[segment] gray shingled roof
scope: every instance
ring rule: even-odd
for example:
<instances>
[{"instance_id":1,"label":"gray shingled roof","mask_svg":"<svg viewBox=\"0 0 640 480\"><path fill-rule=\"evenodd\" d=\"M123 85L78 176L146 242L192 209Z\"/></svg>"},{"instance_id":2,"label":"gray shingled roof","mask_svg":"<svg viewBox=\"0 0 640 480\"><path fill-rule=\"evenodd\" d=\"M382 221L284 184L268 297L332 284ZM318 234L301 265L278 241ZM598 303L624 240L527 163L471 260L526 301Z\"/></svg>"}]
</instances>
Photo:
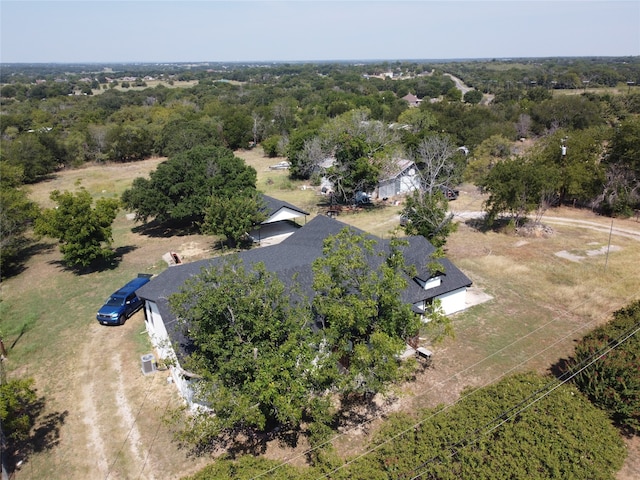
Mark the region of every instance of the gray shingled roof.
<instances>
[{"instance_id":1,"label":"gray shingled roof","mask_svg":"<svg viewBox=\"0 0 640 480\"><path fill-rule=\"evenodd\" d=\"M280 200L263 194L262 196L265 206L265 210L268 216L270 217L283 208L287 208L300 213L302 215L309 215L309 213L285 201Z\"/></svg>"},{"instance_id":2,"label":"gray shingled roof","mask_svg":"<svg viewBox=\"0 0 640 480\"><path fill-rule=\"evenodd\" d=\"M275 273L286 286L293 286L294 277L304 293L311 298L313 294L312 286L313 278L311 265L315 259L321 257L324 240L329 236L337 234L348 225L326 216L317 216L279 244L239 252L238 255L246 267L262 262L268 271ZM189 340L178 332L176 319L168 307L168 297L179 290L187 280L199 274L203 268L220 264L225 261L225 256L177 265L168 268L137 291L139 297L157 304L168 332L184 354L189 348ZM412 304L436 297L447 292L471 285L471 280L447 259L439 259L445 270L440 286L425 290L415 281L407 277L407 287L403 293L403 300ZM406 264L415 266L418 278L425 281L431 276L426 267L431 260L429 257L435 249L423 236L407 237L408 245L402 248ZM367 235L377 241L376 249L388 252L390 240ZM382 261L382 257L371 257L372 262ZM353 227L348 227L360 234L364 232Z\"/></svg>"}]
</instances>

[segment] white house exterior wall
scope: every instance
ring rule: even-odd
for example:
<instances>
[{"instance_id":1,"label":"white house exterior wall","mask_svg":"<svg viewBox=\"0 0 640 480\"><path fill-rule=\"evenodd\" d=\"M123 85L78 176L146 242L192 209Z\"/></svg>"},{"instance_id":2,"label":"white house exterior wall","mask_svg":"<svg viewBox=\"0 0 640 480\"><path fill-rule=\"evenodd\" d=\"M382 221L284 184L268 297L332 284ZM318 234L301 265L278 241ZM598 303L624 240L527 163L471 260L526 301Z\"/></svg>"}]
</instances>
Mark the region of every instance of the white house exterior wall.
<instances>
[{"instance_id":1,"label":"white house exterior wall","mask_svg":"<svg viewBox=\"0 0 640 480\"><path fill-rule=\"evenodd\" d=\"M148 300L145 303L145 319L146 329L152 343L157 353L162 359L170 361L173 365L170 366L170 370L173 380L184 399L190 404L192 399L193 393L189 387L189 383L182 374L182 370L175 355L168 333L156 303Z\"/></svg>"},{"instance_id":2,"label":"white house exterior wall","mask_svg":"<svg viewBox=\"0 0 640 480\"><path fill-rule=\"evenodd\" d=\"M156 303L151 301L146 301L145 304L146 312L145 319L146 329L151 341L160 357L165 359L173 356L173 349L171 348L169 336L162 318Z\"/></svg>"},{"instance_id":3,"label":"white house exterior wall","mask_svg":"<svg viewBox=\"0 0 640 480\"><path fill-rule=\"evenodd\" d=\"M412 174L408 174L400 178L400 193L405 193L410 192L417 189L419 185L419 183L416 173Z\"/></svg>"},{"instance_id":4,"label":"white house exterior wall","mask_svg":"<svg viewBox=\"0 0 640 480\"><path fill-rule=\"evenodd\" d=\"M378 187L378 198L392 197L396 195L403 194L417 189L419 184L415 174L412 175L408 174L404 174L392 179L381 182Z\"/></svg>"},{"instance_id":5,"label":"white house exterior wall","mask_svg":"<svg viewBox=\"0 0 640 480\"><path fill-rule=\"evenodd\" d=\"M446 315L449 315L465 309L466 307L466 287L447 293L437 297L440 301L443 310Z\"/></svg>"}]
</instances>

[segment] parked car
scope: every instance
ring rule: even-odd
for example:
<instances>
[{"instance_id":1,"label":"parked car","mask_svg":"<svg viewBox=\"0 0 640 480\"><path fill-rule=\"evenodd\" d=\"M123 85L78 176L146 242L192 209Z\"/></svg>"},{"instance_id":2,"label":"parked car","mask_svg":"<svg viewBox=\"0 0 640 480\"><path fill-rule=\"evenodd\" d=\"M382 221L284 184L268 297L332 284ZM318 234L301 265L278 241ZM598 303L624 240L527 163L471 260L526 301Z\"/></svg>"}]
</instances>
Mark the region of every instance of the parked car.
<instances>
[{"instance_id":1,"label":"parked car","mask_svg":"<svg viewBox=\"0 0 640 480\"><path fill-rule=\"evenodd\" d=\"M444 193L446 198L449 200L454 200L458 198L459 194L459 190L450 188L445 186L441 186L440 188L443 193Z\"/></svg>"},{"instance_id":2,"label":"parked car","mask_svg":"<svg viewBox=\"0 0 640 480\"><path fill-rule=\"evenodd\" d=\"M132 280L111 295L105 303L99 310L96 317L99 322L104 325L123 325L127 319L140 309L143 305L143 301L137 295L135 291L150 281L151 275L143 274L139 274L138 277Z\"/></svg>"},{"instance_id":3,"label":"parked car","mask_svg":"<svg viewBox=\"0 0 640 480\"><path fill-rule=\"evenodd\" d=\"M372 203L371 196L365 192L359 191L355 193L355 203L358 205L371 205Z\"/></svg>"}]
</instances>

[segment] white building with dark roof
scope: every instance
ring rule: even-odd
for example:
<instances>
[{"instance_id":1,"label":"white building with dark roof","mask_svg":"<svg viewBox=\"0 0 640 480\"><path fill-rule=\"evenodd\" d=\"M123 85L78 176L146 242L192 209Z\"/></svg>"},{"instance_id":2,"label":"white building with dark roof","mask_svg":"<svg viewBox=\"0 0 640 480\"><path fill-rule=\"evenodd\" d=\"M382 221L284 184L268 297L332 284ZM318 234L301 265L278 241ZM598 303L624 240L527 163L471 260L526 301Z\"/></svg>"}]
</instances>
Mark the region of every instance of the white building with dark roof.
<instances>
[{"instance_id":1,"label":"white building with dark roof","mask_svg":"<svg viewBox=\"0 0 640 480\"><path fill-rule=\"evenodd\" d=\"M186 326L181 324L169 308L169 297L180 290L187 280L200 274L203 268L219 265L225 261L225 256L176 265L166 269L137 291L138 296L145 300L145 319L146 329L159 356L164 359L170 359L172 377L185 400L190 404L192 393L189 383L194 375L181 369L179 360L190 353L191 345ZM322 255L324 239L337 234L348 225L325 216L318 216L276 244L244 251L237 254L247 268L262 262L268 271L275 273L284 284L293 286L294 281L309 298L314 297L312 263ZM433 301L438 300L445 314L451 314L466 308L466 292L473 282L447 259L438 259L444 273L432 274L427 265L434 260L430 257L436 250L423 236L407 237L407 245L401 248L406 264L415 268L416 276L407 279L407 286L402 295L403 300L411 305L415 314L422 314ZM388 252L391 240L369 236L376 240L376 249ZM371 256L373 262L382 261L382 257ZM350 226L357 234L362 232Z\"/></svg>"}]
</instances>

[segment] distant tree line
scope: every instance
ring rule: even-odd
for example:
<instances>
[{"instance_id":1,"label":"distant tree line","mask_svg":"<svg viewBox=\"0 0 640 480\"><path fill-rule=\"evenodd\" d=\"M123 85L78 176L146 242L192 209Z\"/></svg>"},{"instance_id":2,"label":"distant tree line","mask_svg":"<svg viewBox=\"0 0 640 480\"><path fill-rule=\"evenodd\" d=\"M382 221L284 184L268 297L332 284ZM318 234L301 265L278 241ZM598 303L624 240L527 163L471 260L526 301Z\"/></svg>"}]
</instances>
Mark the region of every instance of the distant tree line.
<instances>
[{"instance_id":1,"label":"distant tree line","mask_svg":"<svg viewBox=\"0 0 640 480\"><path fill-rule=\"evenodd\" d=\"M374 187L395 157L414 158L424 178L431 175L421 157L425 142L437 143L445 138L455 148L464 146L467 153L447 156L457 170L447 178L453 185L465 178L490 192L489 220L506 214L519 218L549 202L564 202L594 208L609 214L628 215L640 206L638 188L639 168L638 162L640 89L636 82L640 69L638 58L449 63L390 62L356 65L346 63L259 65L148 67L115 65L97 72L78 66L66 72L58 66L10 66L2 71L0 130L0 164L3 174L3 261L11 255L35 212L19 191L23 184L40 181L61 168L73 168L89 162L128 162L156 156L174 158L195 148L246 149L261 144L266 155L288 157L293 177L318 181L318 163L330 156L337 160L327 173L335 183L339 202L353 202L356 192ZM102 88L110 77L120 78L154 76L167 80L158 86L133 90ZM589 79L589 92L577 88L574 95L565 95L556 83L551 89L538 77L554 78L572 74ZM476 87L475 94L462 96L446 72L452 72ZM537 148L521 153L517 145L522 138L534 140ZM423 100L419 107L410 107L402 97L410 92ZM194 81L194 86L171 89L167 79ZM88 83L94 95L69 95ZM489 90L478 83L488 75L497 83ZM603 89L613 79L617 81L618 92ZM526 196L516 189L526 184Z\"/></svg>"}]
</instances>

